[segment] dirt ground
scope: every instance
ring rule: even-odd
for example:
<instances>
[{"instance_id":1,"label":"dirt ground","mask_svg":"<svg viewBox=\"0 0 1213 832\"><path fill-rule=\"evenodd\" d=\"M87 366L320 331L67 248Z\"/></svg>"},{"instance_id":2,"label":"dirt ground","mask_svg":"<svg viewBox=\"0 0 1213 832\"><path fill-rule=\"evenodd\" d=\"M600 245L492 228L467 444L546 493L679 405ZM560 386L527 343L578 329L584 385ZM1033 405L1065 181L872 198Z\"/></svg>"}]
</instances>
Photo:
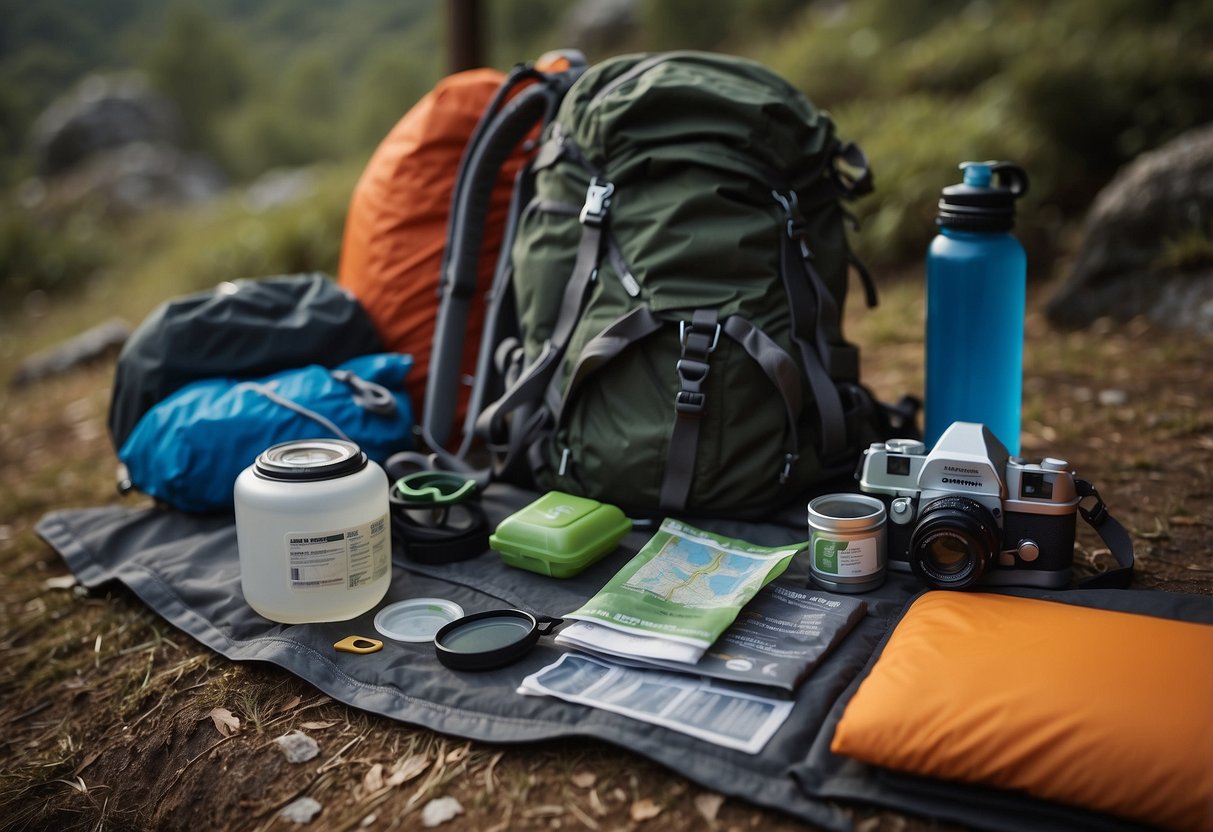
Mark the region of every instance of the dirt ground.
<instances>
[{"instance_id":1,"label":"dirt ground","mask_svg":"<svg viewBox=\"0 0 1213 832\"><path fill-rule=\"evenodd\" d=\"M114 457L104 426L113 364L102 364L0 396L4 414L0 429L0 657L0 829L421 829L420 811L433 797L453 796L464 810L442 830L801 830L803 823L715 795L624 750L594 742L498 747L448 737L351 710L276 667L230 663L168 626L120 587L89 593L74 587L60 558L34 535L33 527L45 511L113 502ZM1213 594L1213 339L1161 331L1138 320L1125 324L1102 322L1083 332L1056 332L1042 319L1036 295L1029 314L1024 433L1024 455L1064 457L1098 487L1114 513L1132 533L1138 560L1137 589ZM921 295L910 283L887 291L882 308L867 316L857 309L849 332L863 347L866 380L886 399L921 388ZM864 832L948 828L924 819L854 808L855 825ZM307 764L288 764L272 741L296 728L320 743L320 755ZM1084 528L1074 557L1081 572L1106 569L1111 561L1096 537ZM279 809L306 795L323 807L310 826L300 827L279 815Z\"/></svg>"}]
</instances>

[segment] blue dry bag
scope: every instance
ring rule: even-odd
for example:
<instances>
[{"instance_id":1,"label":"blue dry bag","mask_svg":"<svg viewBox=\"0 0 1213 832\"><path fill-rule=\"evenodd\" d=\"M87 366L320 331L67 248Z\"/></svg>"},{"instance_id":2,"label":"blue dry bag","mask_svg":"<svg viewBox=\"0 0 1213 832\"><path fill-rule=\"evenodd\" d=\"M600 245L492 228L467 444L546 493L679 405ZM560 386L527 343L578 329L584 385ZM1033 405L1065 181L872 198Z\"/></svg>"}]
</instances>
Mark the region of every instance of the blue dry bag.
<instances>
[{"instance_id":1,"label":"blue dry bag","mask_svg":"<svg viewBox=\"0 0 1213 832\"><path fill-rule=\"evenodd\" d=\"M256 380L214 378L191 383L153 406L138 422L117 454L127 469L130 486L178 508L198 512L232 509L235 478L265 449L280 442L310 438L345 438L359 445L371 459L382 464L392 454L411 448L412 411L403 381L413 362L411 356L390 353L357 357L333 369L317 365L281 372Z\"/></svg>"}]
</instances>

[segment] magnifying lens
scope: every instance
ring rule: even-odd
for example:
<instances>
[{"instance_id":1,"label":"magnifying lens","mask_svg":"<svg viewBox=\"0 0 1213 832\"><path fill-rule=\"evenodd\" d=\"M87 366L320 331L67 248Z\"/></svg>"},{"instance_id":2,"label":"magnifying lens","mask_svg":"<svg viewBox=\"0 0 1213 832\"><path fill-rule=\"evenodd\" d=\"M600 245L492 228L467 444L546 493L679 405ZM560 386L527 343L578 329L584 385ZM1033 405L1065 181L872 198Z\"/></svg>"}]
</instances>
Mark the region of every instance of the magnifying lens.
<instances>
[{"instance_id":1,"label":"magnifying lens","mask_svg":"<svg viewBox=\"0 0 1213 832\"><path fill-rule=\"evenodd\" d=\"M549 635L564 620L545 616L536 616L519 609L501 609L486 611L465 616L443 626L436 634L434 640L437 657L445 667L457 670L480 671L504 667L522 658L534 647L541 635Z\"/></svg>"}]
</instances>

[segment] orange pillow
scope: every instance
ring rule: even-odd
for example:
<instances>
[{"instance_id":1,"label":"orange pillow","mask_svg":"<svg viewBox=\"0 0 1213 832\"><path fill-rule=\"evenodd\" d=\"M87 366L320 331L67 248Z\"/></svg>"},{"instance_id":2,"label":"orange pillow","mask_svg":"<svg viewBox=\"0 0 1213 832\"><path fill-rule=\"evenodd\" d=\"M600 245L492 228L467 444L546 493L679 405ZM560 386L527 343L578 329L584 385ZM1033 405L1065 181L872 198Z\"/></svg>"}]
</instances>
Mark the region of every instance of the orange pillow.
<instances>
[{"instance_id":1,"label":"orange pillow","mask_svg":"<svg viewBox=\"0 0 1213 832\"><path fill-rule=\"evenodd\" d=\"M1009 596L959 592L928 592L915 601L895 629L875 665L848 704L832 739L831 751L863 762L913 774L999 787L1175 830L1213 830L1213 626Z\"/></svg>"}]
</instances>

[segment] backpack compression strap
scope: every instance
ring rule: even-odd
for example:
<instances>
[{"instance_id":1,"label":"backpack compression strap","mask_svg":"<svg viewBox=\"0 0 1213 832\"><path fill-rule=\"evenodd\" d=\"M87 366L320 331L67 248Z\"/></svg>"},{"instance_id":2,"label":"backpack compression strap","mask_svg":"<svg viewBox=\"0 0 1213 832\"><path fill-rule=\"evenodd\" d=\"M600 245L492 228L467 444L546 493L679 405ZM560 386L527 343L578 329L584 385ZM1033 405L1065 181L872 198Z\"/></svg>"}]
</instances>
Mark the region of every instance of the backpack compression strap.
<instances>
[{"instance_id":1,"label":"backpack compression strap","mask_svg":"<svg viewBox=\"0 0 1213 832\"><path fill-rule=\"evenodd\" d=\"M693 482L701 414L706 403L701 387L709 370L708 359L722 333L738 343L764 373L777 391L784 406L787 427L784 466L778 474L782 481L786 480L798 458L799 442L797 427L803 406L800 370L788 354L763 332L736 314L718 323L714 310L698 310L689 322L681 322L683 353L677 368L682 386L675 404L675 416L659 500L665 511L684 511ZM575 397L584 381L598 369L631 346L670 324L658 318L646 306L638 306L617 320L583 347L564 394L560 396L555 382L549 387L547 404L555 423L559 423L563 407Z\"/></svg>"},{"instance_id":2,"label":"backpack compression strap","mask_svg":"<svg viewBox=\"0 0 1213 832\"><path fill-rule=\"evenodd\" d=\"M521 451L520 444L528 444L530 437L516 433L511 437L506 417L521 407L542 402L557 372L579 318L590 286L595 278L602 253L606 220L614 185L593 178L589 187L586 202L581 212L582 233L572 272L567 282L553 332L544 345L540 354L500 398L486 408L477 420L477 432L485 437L489 445L496 448L507 448L507 458L512 458Z\"/></svg>"},{"instance_id":3,"label":"backpack compression strap","mask_svg":"<svg viewBox=\"0 0 1213 832\"><path fill-rule=\"evenodd\" d=\"M849 452L847 430L841 398L835 381L853 380L859 375L856 361L835 348L834 344L842 342L839 310L833 296L813 265L812 254L805 240L805 223L798 209L796 192L790 190L786 196L775 190L771 193L787 214L786 234L781 239L780 270L788 297L792 320L793 337L800 350L805 372L817 406L820 434L820 451L823 464Z\"/></svg>"}]
</instances>

